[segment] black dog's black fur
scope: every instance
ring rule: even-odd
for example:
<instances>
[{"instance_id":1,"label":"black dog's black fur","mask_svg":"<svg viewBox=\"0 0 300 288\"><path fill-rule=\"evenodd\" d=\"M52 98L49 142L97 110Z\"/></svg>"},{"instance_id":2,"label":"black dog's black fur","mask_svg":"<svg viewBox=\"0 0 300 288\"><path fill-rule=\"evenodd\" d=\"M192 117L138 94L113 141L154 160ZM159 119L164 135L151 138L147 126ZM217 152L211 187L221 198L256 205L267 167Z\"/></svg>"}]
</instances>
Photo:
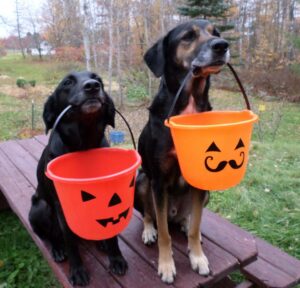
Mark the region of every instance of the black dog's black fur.
<instances>
[{"instance_id":1,"label":"black dog's black fur","mask_svg":"<svg viewBox=\"0 0 300 288\"><path fill-rule=\"evenodd\" d=\"M55 121L59 115L69 104L73 106L62 119L53 133L51 141L45 148L39 161L37 169L37 174L38 184L36 192L32 198L32 204L29 216L30 222L35 233L41 238L50 242L54 260L58 262L64 261L67 255L69 259L70 269L70 274L69 279L72 285L79 285L83 286L89 284L89 275L82 262L78 249L77 243L78 237L73 234L67 225L52 181L45 176L45 169L48 162L55 158L68 152L79 151L88 149L108 146L104 133L107 125L114 126L114 120L115 112L112 100L104 90L102 81L97 74L88 72L79 72L70 74L63 79L54 92L48 99L44 106L43 117L47 131L53 127ZM101 242L101 247L107 251L110 262L110 268L115 274L123 275L127 269L127 263L123 257L119 248L117 237Z\"/></svg>"},{"instance_id":2,"label":"black dog's black fur","mask_svg":"<svg viewBox=\"0 0 300 288\"><path fill-rule=\"evenodd\" d=\"M149 119L140 136L138 146L138 150L142 158L142 169L138 175L135 199L135 206L144 216L152 218L155 210L157 222L158 212L166 208L166 202L175 197L182 202L186 201L189 191L192 187L183 181L169 128L163 125L175 96L181 84L189 71L195 67L194 76L189 79L178 100L172 115L177 115L182 113L190 103L192 97L194 102L193 113L212 110L209 100L210 74L220 72L219 68L226 62L225 56L229 44L223 39L219 38L220 34L208 21L200 20L195 20L180 25L172 30L149 49L144 58L146 63L156 77L161 77L159 89L149 109ZM162 264L159 270L163 281L171 284L176 273L171 264L170 257L159 259ZM203 206L208 197L206 191L198 191L197 201L201 202L199 209ZM167 247L165 243L169 243L169 235L157 244ZM168 235L167 227L163 224L162 234ZM148 241L143 239L146 245L155 241L154 237ZM163 268L164 260L170 264L168 268ZM201 272L199 267L200 274L207 275L208 268ZM161 212L160 216L166 215L166 212ZM160 220L162 224L166 220ZM158 230L158 240L160 235ZM197 267L192 269L198 270ZM167 250L163 248L159 250Z\"/></svg>"}]
</instances>

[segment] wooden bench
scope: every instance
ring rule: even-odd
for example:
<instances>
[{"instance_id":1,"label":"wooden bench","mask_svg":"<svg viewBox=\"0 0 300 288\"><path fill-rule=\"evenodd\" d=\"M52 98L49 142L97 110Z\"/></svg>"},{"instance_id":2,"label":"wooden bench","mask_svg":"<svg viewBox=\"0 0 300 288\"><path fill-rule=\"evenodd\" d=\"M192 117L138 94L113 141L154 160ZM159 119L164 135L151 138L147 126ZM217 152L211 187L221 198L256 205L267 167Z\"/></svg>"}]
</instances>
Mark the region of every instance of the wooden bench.
<instances>
[{"instance_id":1,"label":"wooden bench","mask_svg":"<svg viewBox=\"0 0 300 288\"><path fill-rule=\"evenodd\" d=\"M130 224L120 236L120 247L129 264L128 273L122 277L111 274L108 270L108 261L106 255L97 250L93 242L83 241L80 244L81 253L85 264L91 275L91 282L88 287L104 287L190 287L239 288L262 287L291 287L300 281L300 261L294 258L236 226L205 208L202 224L203 248L210 262L212 275L208 277L202 277L191 270L186 250L187 242L183 234L176 231L171 231L173 242L177 274L176 280L173 285L164 285L157 275L157 245L147 247L141 242L142 220L139 213L135 211ZM28 213L30 206L30 199L35 190L37 183L35 173L38 160L42 151L48 140L46 136L37 136L31 139L8 141L0 143L0 189L12 210L16 213L31 236L44 255L63 287L72 287L67 280L68 270L68 262L59 264L54 262L49 251L49 247L34 234L28 221ZM239 284L234 283L228 275L235 271L241 271L249 280ZM5 206L0 193L0 208Z\"/></svg>"}]
</instances>

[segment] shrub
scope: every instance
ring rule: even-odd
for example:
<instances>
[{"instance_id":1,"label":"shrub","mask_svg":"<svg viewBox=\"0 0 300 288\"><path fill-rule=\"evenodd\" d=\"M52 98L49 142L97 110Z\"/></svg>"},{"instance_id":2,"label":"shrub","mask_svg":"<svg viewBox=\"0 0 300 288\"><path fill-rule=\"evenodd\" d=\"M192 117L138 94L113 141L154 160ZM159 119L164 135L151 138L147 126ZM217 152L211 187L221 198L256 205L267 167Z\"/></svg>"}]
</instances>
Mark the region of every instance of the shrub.
<instances>
[{"instance_id":1,"label":"shrub","mask_svg":"<svg viewBox=\"0 0 300 288\"><path fill-rule=\"evenodd\" d=\"M147 98L148 94L146 88L143 86L136 84L129 84L127 87L127 98L130 100L142 100L146 98Z\"/></svg>"},{"instance_id":2,"label":"shrub","mask_svg":"<svg viewBox=\"0 0 300 288\"><path fill-rule=\"evenodd\" d=\"M31 85L29 86L35 87L36 85L36 80L31 80L27 82Z\"/></svg>"},{"instance_id":3,"label":"shrub","mask_svg":"<svg viewBox=\"0 0 300 288\"><path fill-rule=\"evenodd\" d=\"M79 48L75 47L67 46L62 47L56 48L56 52L54 56L55 59L59 61L66 62L70 62L79 61L79 62L84 60L84 51L82 47Z\"/></svg>"},{"instance_id":4,"label":"shrub","mask_svg":"<svg viewBox=\"0 0 300 288\"><path fill-rule=\"evenodd\" d=\"M28 82L26 80L22 78L18 78L16 82L16 85L20 88L25 88L25 86L26 86Z\"/></svg>"}]
</instances>

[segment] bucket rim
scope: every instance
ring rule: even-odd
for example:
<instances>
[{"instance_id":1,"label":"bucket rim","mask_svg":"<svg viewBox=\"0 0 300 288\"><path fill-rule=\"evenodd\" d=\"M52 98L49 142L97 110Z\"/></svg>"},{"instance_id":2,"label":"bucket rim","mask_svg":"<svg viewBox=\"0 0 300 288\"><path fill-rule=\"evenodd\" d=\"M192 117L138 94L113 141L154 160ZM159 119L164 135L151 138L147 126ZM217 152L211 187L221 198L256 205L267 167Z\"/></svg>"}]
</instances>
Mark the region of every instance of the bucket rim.
<instances>
[{"instance_id":1,"label":"bucket rim","mask_svg":"<svg viewBox=\"0 0 300 288\"><path fill-rule=\"evenodd\" d=\"M227 127L246 124L256 122L258 121L258 115L253 112L254 111L248 110L240 110L242 111L229 110L223 111L225 110L213 110L215 111L210 111L202 112L191 114L176 115L169 118L164 121L165 126L169 127L170 128L175 128L188 129L192 130L201 128L203 129L214 128ZM178 119L188 117L194 115L199 115L216 113L225 114L233 114L231 113L238 114L245 113L245 112L252 116L250 117L252 118L245 120L232 123L217 124L205 125L188 125L175 123L172 119L173 118Z\"/></svg>"},{"instance_id":2,"label":"bucket rim","mask_svg":"<svg viewBox=\"0 0 300 288\"><path fill-rule=\"evenodd\" d=\"M125 175L134 170L138 168L138 167L141 163L141 157L137 151L133 149L115 148L108 147L105 147L101 148L96 148L83 151L72 152L68 153L65 154L55 158L52 160L47 164L47 168L45 172L46 176L53 181L56 181L62 183L74 183L78 184L83 183L89 183L99 181L107 181L123 175ZM108 150L111 152L116 151L120 151L128 153L134 153L135 158L135 162L130 166L127 168L122 170L122 171L112 174L104 176L95 177L87 178L70 178L58 176L54 174L51 170L51 166L55 164L55 162L62 159L63 158L68 158L74 156L74 155L88 152L96 150L100 150L100 149L103 151Z\"/></svg>"}]
</instances>

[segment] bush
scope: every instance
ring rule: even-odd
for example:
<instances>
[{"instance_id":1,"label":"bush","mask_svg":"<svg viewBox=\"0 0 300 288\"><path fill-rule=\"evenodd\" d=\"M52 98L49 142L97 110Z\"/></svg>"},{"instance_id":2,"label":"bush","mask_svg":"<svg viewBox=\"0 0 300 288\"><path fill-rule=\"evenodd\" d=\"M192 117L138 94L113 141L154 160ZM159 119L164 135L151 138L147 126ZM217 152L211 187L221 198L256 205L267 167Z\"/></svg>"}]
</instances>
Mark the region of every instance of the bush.
<instances>
[{"instance_id":1,"label":"bush","mask_svg":"<svg viewBox=\"0 0 300 288\"><path fill-rule=\"evenodd\" d=\"M20 88L25 88L25 86L26 86L28 82L24 79L23 78L19 78L18 80L17 78L16 85Z\"/></svg>"},{"instance_id":2,"label":"bush","mask_svg":"<svg viewBox=\"0 0 300 288\"><path fill-rule=\"evenodd\" d=\"M127 86L127 98L130 100L142 100L146 98L147 98L148 94L146 88L143 86L136 84L131 84Z\"/></svg>"},{"instance_id":3,"label":"bush","mask_svg":"<svg viewBox=\"0 0 300 288\"><path fill-rule=\"evenodd\" d=\"M29 83L31 87L35 87L36 85L36 80L32 80L28 81L28 85Z\"/></svg>"},{"instance_id":4,"label":"bush","mask_svg":"<svg viewBox=\"0 0 300 288\"><path fill-rule=\"evenodd\" d=\"M62 47L56 48L56 52L54 56L55 59L59 61L65 62L84 61L84 51L82 47L78 48L69 46L66 46Z\"/></svg>"}]
</instances>

